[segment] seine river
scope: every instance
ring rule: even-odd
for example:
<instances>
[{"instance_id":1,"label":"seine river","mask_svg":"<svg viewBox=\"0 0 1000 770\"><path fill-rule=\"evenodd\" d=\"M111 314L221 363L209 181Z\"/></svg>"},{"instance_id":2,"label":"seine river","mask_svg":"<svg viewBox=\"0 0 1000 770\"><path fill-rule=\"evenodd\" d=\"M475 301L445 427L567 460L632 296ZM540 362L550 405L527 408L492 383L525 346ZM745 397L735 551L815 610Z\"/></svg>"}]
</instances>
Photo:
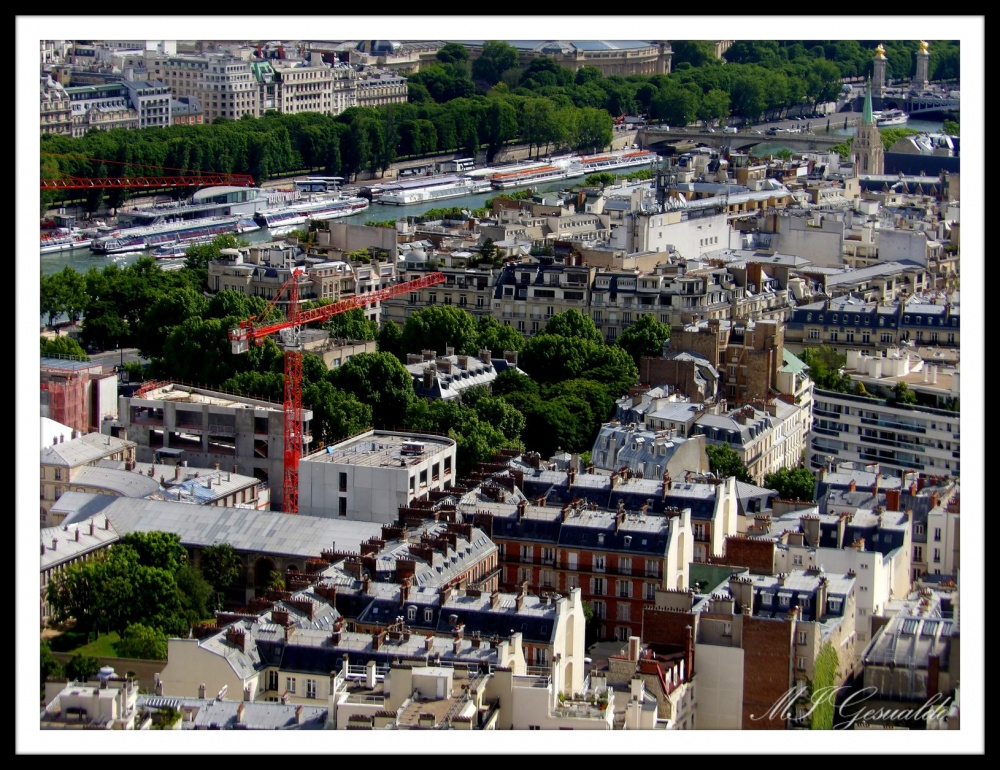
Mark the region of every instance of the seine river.
<instances>
[{"instance_id":1,"label":"seine river","mask_svg":"<svg viewBox=\"0 0 1000 770\"><path fill-rule=\"evenodd\" d=\"M341 220L349 223L360 224L422 214L432 208L456 207L473 210L484 206L488 199L495 196L495 191L446 200L402 206L392 206L373 203L366 211ZM84 274L91 266L99 269L113 261L121 265L130 264L147 252L134 252L122 255L106 256L95 254L87 248L72 251L41 255L41 271L43 275L53 274L68 266ZM910 120L905 126L924 132L940 132L944 126L942 122ZM252 244L262 243L275 239L266 228L244 234L243 238ZM758 145L753 153L757 155L775 152L782 146L779 141ZM833 128L837 121L831 120L831 134L854 135L856 128ZM557 183L540 189L544 191L560 190L566 183ZM572 182L580 180L566 180Z\"/></svg>"},{"instance_id":2,"label":"seine river","mask_svg":"<svg viewBox=\"0 0 1000 770\"><path fill-rule=\"evenodd\" d=\"M373 221L383 221L421 214L431 209L455 207L472 210L483 207L488 199L496 196L496 191L439 201L401 206L372 203L366 211L336 220L356 224L363 224ZM121 265L131 264L146 253L142 251L108 256L97 254L87 248L41 255L41 271L43 275L49 275L60 271L67 265L84 274L92 266L100 269L112 262ZM244 234L242 238L252 244L264 243L275 239L267 228ZM541 187L542 191L557 190L566 185L556 185Z\"/></svg>"}]
</instances>

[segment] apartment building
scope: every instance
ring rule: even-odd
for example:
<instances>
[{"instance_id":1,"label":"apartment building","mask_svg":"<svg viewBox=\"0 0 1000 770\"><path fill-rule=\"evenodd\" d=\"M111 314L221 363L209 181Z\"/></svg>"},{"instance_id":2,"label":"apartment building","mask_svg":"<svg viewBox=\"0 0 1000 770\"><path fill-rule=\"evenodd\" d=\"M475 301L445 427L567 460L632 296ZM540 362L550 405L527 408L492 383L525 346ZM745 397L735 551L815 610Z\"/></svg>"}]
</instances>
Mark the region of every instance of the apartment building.
<instances>
[{"instance_id":1,"label":"apartment building","mask_svg":"<svg viewBox=\"0 0 1000 770\"><path fill-rule=\"evenodd\" d=\"M166 449L183 450L192 465L211 468L216 462L235 473L239 471L269 483L272 507L280 511L283 497L281 480L284 476L284 407L280 405L175 383L149 383L133 395L119 397L119 420L106 422L105 429L111 432L121 432L136 444L135 457L138 462L156 462L156 451ZM303 454L307 453L311 440L312 409L303 408Z\"/></svg>"},{"instance_id":2,"label":"apartment building","mask_svg":"<svg viewBox=\"0 0 1000 770\"><path fill-rule=\"evenodd\" d=\"M599 627L598 638L624 641L641 631L641 608L651 601L657 586L686 586L688 562L694 549L690 510L660 513L627 513L623 504L618 511L593 510L583 505L557 507L532 504L522 495L517 503L495 501L487 491L469 491L457 502L460 514L484 529L501 550L502 582L538 586L538 591L566 592L576 588L593 609Z\"/></svg>"},{"instance_id":3,"label":"apartment building","mask_svg":"<svg viewBox=\"0 0 1000 770\"><path fill-rule=\"evenodd\" d=\"M618 423L642 425L651 430L662 431L671 431L681 437L687 437L696 415L705 407L698 403L694 403L677 388L665 385L653 387L639 386L632 387L629 393L616 401L615 419Z\"/></svg>"},{"instance_id":4,"label":"apartment building","mask_svg":"<svg viewBox=\"0 0 1000 770\"><path fill-rule=\"evenodd\" d=\"M910 725L916 729L937 727L948 721L957 702L960 679L960 643L959 600L957 587L936 589L921 588L901 602L863 651L864 685L874 695L860 712L845 709L845 718L883 723L885 714L893 713L893 726Z\"/></svg>"},{"instance_id":5,"label":"apartment building","mask_svg":"<svg viewBox=\"0 0 1000 770\"><path fill-rule=\"evenodd\" d=\"M725 559L727 563L744 565L752 572L772 575L797 569L823 570L835 574L853 573L857 584L854 624L858 642L864 646L871 638L874 617L882 614L889 601L906 596L910 588L911 540L912 527L910 511L847 507L838 513L821 513L814 507L787 512L781 515L754 515L745 531L726 540ZM890 505L901 506L891 493L887 496Z\"/></svg>"},{"instance_id":6,"label":"apartment building","mask_svg":"<svg viewBox=\"0 0 1000 770\"><path fill-rule=\"evenodd\" d=\"M192 96L186 96L171 100L170 106L171 118L172 125L200 125L204 124L204 115L200 100L196 97Z\"/></svg>"},{"instance_id":7,"label":"apartment building","mask_svg":"<svg viewBox=\"0 0 1000 770\"><path fill-rule=\"evenodd\" d=\"M929 278L926 271L922 266L906 262L879 262L868 266L843 268L839 267L806 266L796 271L795 277L804 290L800 292L790 280L788 286L794 290L801 304L806 304L806 299L813 298L819 301L829 298L852 298L857 305L859 301L876 305L894 303L901 300L908 294L921 293L929 286Z\"/></svg>"},{"instance_id":8,"label":"apartment building","mask_svg":"<svg viewBox=\"0 0 1000 770\"><path fill-rule=\"evenodd\" d=\"M958 577L960 569L960 492L959 485L956 481L937 494L932 493L931 500L932 506L926 515L926 570L921 573L921 578L925 575Z\"/></svg>"},{"instance_id":9,"label":"apartment building","mask_svg":"<svg viewBox=\"0 0 1000 770\"><path fill-rule=\"evenodd\" d=\"M423 665L435 667L410 679L397 695L402 701L391 713L405 726L428 706L426 700L450 700L451 688L438 678L480 681L479 690L500 667L520 676L553 676L552 700L561 691L578 692L583 689L583 612L578 591L557 598L459 593L442 614L442 629L429 633L417 632L395 615L379 630L351 631L330 600L320 593L301 591L262 601L259 610L239 616L220 614L215 626L204 629L203 638L169 640L168 660L156 686L165 695L199 695L216 688L242 693L243 701L269 701L314 706L330 699L330 730L369 726L386 710L381 695L390 695L399 676L393 664L408 663L407 670ZM524 640L540 634L554 651L545 665L531 666L525 657ZM404 716L398 712L414 691L431 685L430 691ZM363 682L371 698L350 697ZM377 681L384 683L384 693L373 692ZM512 624L526 631L508 631ZM502 635L491 631L504 625ZM429 726L445 717L444 711ZM513 719L508 704L507 721Z\"/></svg>"},{"instance_id":10,"label":"apartment building","mask_svg":"<svg viewBox=\"0 0 1000 770\"><path fill-rule=\"evenodd\" d=\"M382 301L382 321L392 321L402 326L410 314L422 308L437 304L455 306L469 312L476 318L491 314L491 310L496 282L500 273L497 268L469 267L465 265L466 260L452 259L435 251L433 255L436 260L439 256L445 260L443 264L439 262L434 270L445 275L445 282L426 289ZM406 280L419 277L425 270L413 270L414 263L411 259L415 251L420 251L425 260L420 265L425 267L427 258L422 249L406 249ZM510 326L518 317L513 314L522 311L512 310L506 320Z\"/></svg>"},{"instance_id":11,"label":"apartment building","mask_svg":"<svg viewBox=\"0 0 1000 770\"><path fill-rule=\"evenodd\" d=\"M106 461L119 462L130 468L135 464L136 442L98 433L79 434L74 431L67 442L62 436L58 442L41 450L40 464L41 468L40 514L42 527L58 526L62 521L53 520L51 512L52 506L64 494L70 491L101 491L111 494L124 494L124 490L108 484L105 478L107 473L102 467ZM151 490L145 485L141 485L147 494Z\"/></svg>"},{"instance_id":12,"label":"apartment building","mask_svg":"<svg viewBox=\"0 0 1000 770\"><path fill-rule=\"evenodd\" d=\"M785 709L775 710L773 706L814 678L816 659L827 644L837 653L838 674L832 685L841 685L858 669L857 660L860 650L854 639L854 576L826 574L811 570L798 570L771 576L736 573L709 597L689 591L658 591L654 606L645 608L642 641L656 649L680 652L694 639L693 675L696 695L694 721L698 730L789 729L806 723L805 705L792 709L790 718L782 718Z\"/></svg>"},{"instance_id":13,"label":"apartment building","mask_svg":"<svg viewBox=\"0 0 1000 770\"><path fill-rule=\"evenodd\" d=\"M68 94L63 86L47 74L42 74L40 88L40 125L42 134L53 134L67 136L72 135L72 104Z\"/></svg>"},{"instance_id":14,"label":"apartment building","mask_svg":"<svg viewBox=\"0 0 1000 770\"><path fill-rule=\"evenodd\" d=\"M599 602L605 618L601 625L602 638L623 639L626 629L638 630L640 618L635 614L659 586L686 586L688 564L721 552L725 535L736 533L738 508L735 480L656 480L636 478L630 471L608 475L544 469L537 455L509 459L506 471L500 462L490 479L469 490L459 503L459 512L489 533L502 549L503 584L529 583L561 590L579 584L586 600Z\"/></svg>"},{"instance_id":15,"label":"apartment building","mask_svg":"<svg viewBox=\"0 0 1000 770\"><path fill-rule=\"evenodd\" d=\"M712 410L707 411L695 420L691 435L703 435L708 445L727 446L737 453L755 484L762 484L766 476L781 469L798 467L806 444L808 421L802 408L779 399L772 399L767 402L758 402L757 406L749 404L724 412L724 402Z\"/></svg>"},{"instance_id":16,"label":"apartment building","mask_svg":"<svg viewBox=\"0 0 1000 770\"><path fill-rule=\"evenodd\" d=\"M550 258L541 258L536 262L523 262L505 265L496 277L493 287L492 315L503 323L528 336L540 333L550 318L569 309L585 312L588 289L594 275L593 268L577 264L557 264Z\"/></svg>"},{"instance_id":17,"label":"apartment building","mask_svg":"<svg viewBox=\"0 0 1000 770\"><path fill-rule=\"evenodd\" d=\"M154 80L135 80L128 78L122 83L128 95L129 104L136 109L139 119L138 128L167 127L173 124L171 112L172 102L169 90L164 84Z\"/></svg>"},{"instance_id":18,"label":"apartment building","mask_svg":"<svg viewBox=\"0 0 1000 770\"><path fill-rule=\"evenodd\" d=\"M42 487L42 527L49 527L61 525L67 513L56 502L69 492L91 493L136 499L169 500L200 505L245 507L261 510L269 509L270 491L256 478L221 469L217 462L214 468L188 468L183 450L165 448L157 451L155 463L138 463L135 458L137 446L135 442L101 433L89 433L42 448L41 459Z\"/></svg>"},{"instance_id":19,"label":"apartment building","mask_svg":"<svg viewBox=\"0 0 1000 770\"><path fill-rule=\"evenodd\" d=\"M290 300L286 291L283 295L282 290L295 269L305 274L299 277L299 301L325 299L335 301L355 295L358 282L353 266L344 261L304 257L300 248L295 241L281 240L254 246L223 250L218 258L208 264L208 285L211 292L236 291L249 296L258 296L285 308ZM373 286L371 267L364 269L366 286Z\"/></svg>"},{"instance_id":20,"label":"apartment building","mask_svg":"<svg viewBox=\"0 0 1000 770\"><path fill-rule=\"evenodd\" d=\"M389 431L371 431L301 456L299 466L299 513L312 516L344 518L348 520L389 523L396 521L399 509L410 504L414 498L423 498L431 492L449 489L455 482L456 443L453 439L435 435L398 433Z\"/></svg>"},{"instance_id":21,"label":"apartment building","mask_svg":"<svg viewBox=\"0 0 1000 770\"><path fill-rule=\"evenodd\" d=\"M957 560L959 504L959 485L956 479L909 471L898 476L882 475L878 462L868 464L844 462L835 465L831 462L818 471L816 499L821 513L849 511L860 508L903 509L911 514L911 552L909 556L912 582L927 578L946 579L955 572L947 571L945 559ZM936 523L930 523L933 511Z\"/></svg>"},{"instance_id":22,"label":"apartment building","mask_svg":"<svg viewBox=\"0 0 1000 770\"><path fill-rule=\"evenodd\" d=\"M170 89L170 95L175 99L188 96L197 97L202 105L205 122L212 123L218 116L236 120L245 115L260 117L260 89L249 61L225 53L211 53L203 55L170 55L163 61L161 81Z\"/></svg>"},{"instance_id":23,"label":"apartment building","mask_svg":"<svg viewBox=\"0 0 1000 770\"><path fill-rule=\"evenodd\" d=\"M174 727L168 729L191 730L292 730L297 732L327 729L329 709L325 706L310 706L301 704L247 701L217 697L218 693L205 692L205 697L165 696L158 693L140 693L137 698L137 710L146 717L145 725L136 729L153 729L152 725L171 717L175 718Z\"/></svg>"},{"instance_id":24,"label":"apartment building","mask_svg":"<svg viewBox=\"0 0 1000 770\"><path fill-rule=\"evenodd\" d=\"M94 681L46 682L45 706L41 713L39 730L130 730L141 729L141 722L137 721L138 711L137 705L139 689L138 681L132 676L120 677L102 668Z\"/></svg>"},{"instance_id":25,"label":"apartment building","mask_svg":"<svg viewBox=\"0 0 1000 770\"><path fill-rule=\"evenodd\" d=\"M100 85L78 86L65 88L70 100L71 112L71 135L76 138L83 137L90 129L107 130L120 129L133 130L139 128L141 122L139 110L130 103L129 94L124 84L119 82ZM158 94L151 97L153 103L158 103L161 98Z\"/></svg>"},{"instance_id":26,"label":"apartment building","mask_svg":"<svg viewBox=\"0 0 1000 770\"><path fill-rule=\"evenodd\" d=\"M906 342L944 347L960 347L960 306L958 294L947 297L909 297L893 302L866 302L850 296L844 296L799 306L792 311L787 323L786 344L796 353L808 346L827 345L841 352L853 349L876 351L898 346Z\"/></svg>"},{"instance_id":27,"label":"apartment building","mask_svg":"<svg viewBox=\"0 0 1000 770\"><path fill-rule=\"evenodd\" d=\"M345 664L363 672L369 666L383 675L392 661L428 657L438 665L479 670L481 664L505 665L511 657L508 648L498 649L490 645L473 647L472 639L461 639L457 647L450 638L412 635L396 628L373 634L345 631L339 614L326 601L291 597L286 601L275 601L262 612L254 612L243 618L218 615L217 626L204 638L168 639L168 659L157 681L164 696L203 696L212 692L234 693L233 697L248 701L278 702L307 706L323 706L330 697L344 690L331 672L341 672Z\"/></svg>"},{"instance_id":28,"label":"apartment building","mask_svg":"<svg viewBox=\"0 0 1000 770\"><path fill-rule=\"evenodd\" d=\"M899 476L911 471L922 472L931 476L958 477L960 469L959 428L959 371L916 358L911 352L891 349L883 356L865 356L856 351L849 351L850 360L846 372L864 387L869 397L817 390L815 396L813 432L810 439L810 464L816 469L828 462L846 461L878 464L882 471ZM918 403L912 405L897 402L892 392L900 381L917 394ZM936 406L921 405L929 401Z\"/></svg>"},{"instance_id":29,"label":"apartment building","mask_svg":"<svg viewBox=\"0 0 1000 770\"><path fill-rule=\"evenodd\" d=\"M335 99L335 91L345 91L344 85L350 85L351 76L334 78L334 69L324 62L320 54L313 54L306 60L272 59L254 64L254 71L265 92L262 96L261 103L265 109L274 109L283 114L296 114L302 112L314 112L331 115L340 113L335 108L344 102L341 94ZM273 85L273 99L265 90L268 85ZM268 69L273 77L264 77L263 72ZM340 68L345 76L348 68Z\"/></svg>"},{"instance_id":30,"label":"apartment building","mask_svg":"<svg viewBox=\"0 0 1000 770\"><path fill-rule=\"evenodd\" d=\"M526 67L537 57L553 58L558 65L575 71L582 67L592 67L600 70L605 77L613 75L623 76L638 75L669 74L671 70L672 48L668 42L624 41L505 41L519 50L519 66ZM482 55L483 41L459 41L468 49L470 62Z\"/></svg>"},{"instance_id":31,"label":"apartment building","mask_svg":"<svg viewBox=\"0 0 1000 770\"><path fill-rule=\"evenodd\" d=\"M661 265L651 274L631 271L603 270L595 275L592 282L590 305L591 317L607 340L612 343L623 330L636 321L641 315L652 314L658 322L669 324L673 327L698 318L729 318L733 289L728 283L728 277L724 270L690 271L684 262L670 266Z\"/></svg>"},{"instance_id":32,"label":"apartment building","mask_svg":"<svg viewBox=\"0 0 1000 770\"><path fill-rule=\"evenodd\" d=\"M382 107L393 104L405 104L408 99L408 85L405 77L389 71L366 69L357 74L354 82L355 102L353 106L364 107Z\"/></svg>"},{"instance_id":33,"label":"apartment building","mask_svg":"<svg viewBox=\"0 0 1000 770\"><path fill-rule=\"evenodd\" d=\"M696 435L688 438L682 428L645 428L632 422L624 424L614 420L601 426L591 451L591 463L596 470L611 472L628 469L638 478L660 479L666 475L679 478L687 471L707 473L709 469L704 438ZM691 404L682 404L688 415L693 415Z\"/></svg>"},{"instance_id":34,"label":"apartment building","mask_svg":"<svg viewBox=\"0 0 1000 770\"><path fill-rule=\"evenodd\" d=\"M683 652L663 654L642 643L641 637L630 637L626 648L620 654L608 656L607 681L616 691L623 690L629 697L624 716L624 729L695 729L696 689L693 673L693 644L690 640Z\"/></svg>"}]
</instances>

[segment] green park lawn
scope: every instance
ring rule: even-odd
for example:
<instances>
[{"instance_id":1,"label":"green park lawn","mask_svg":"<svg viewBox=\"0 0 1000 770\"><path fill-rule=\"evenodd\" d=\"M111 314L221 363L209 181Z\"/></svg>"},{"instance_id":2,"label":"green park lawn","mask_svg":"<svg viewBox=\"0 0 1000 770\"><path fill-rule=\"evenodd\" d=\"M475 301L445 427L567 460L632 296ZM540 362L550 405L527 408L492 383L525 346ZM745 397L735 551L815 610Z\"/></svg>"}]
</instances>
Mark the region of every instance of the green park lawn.
<instances>
[{"instance_id":1,"label":"green park lawn","mask_svg":"<svg viewBox=\"0 0 1000 770\"><path fill-rule=\"evenodd\" d=\"M120 639L118 632L105 633L94 639L91 633L89 643L84 633L69 630L49 639L50 649L54 652L78 654L97 658L106 657L119 657L114 647Z\"/></svg>"}]
</instances>

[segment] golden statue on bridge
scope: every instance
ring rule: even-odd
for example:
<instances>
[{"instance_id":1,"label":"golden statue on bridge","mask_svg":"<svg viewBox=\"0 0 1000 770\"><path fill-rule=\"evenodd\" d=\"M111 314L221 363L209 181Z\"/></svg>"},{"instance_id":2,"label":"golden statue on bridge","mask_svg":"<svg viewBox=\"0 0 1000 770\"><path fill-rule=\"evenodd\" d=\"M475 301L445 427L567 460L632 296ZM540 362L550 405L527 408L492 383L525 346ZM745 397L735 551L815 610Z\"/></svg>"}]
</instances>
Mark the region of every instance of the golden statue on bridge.
<instances>
[{"instance_id":1,"label":"golden statue on bridge","mask_svg":"<svg viewBox=\"0 0 1000 770\"><path fill-rule=\"evenodd\" d=\"M927 53L929 46L926 41L919 41L919 53Z\"/></svg>"}]
</instances>

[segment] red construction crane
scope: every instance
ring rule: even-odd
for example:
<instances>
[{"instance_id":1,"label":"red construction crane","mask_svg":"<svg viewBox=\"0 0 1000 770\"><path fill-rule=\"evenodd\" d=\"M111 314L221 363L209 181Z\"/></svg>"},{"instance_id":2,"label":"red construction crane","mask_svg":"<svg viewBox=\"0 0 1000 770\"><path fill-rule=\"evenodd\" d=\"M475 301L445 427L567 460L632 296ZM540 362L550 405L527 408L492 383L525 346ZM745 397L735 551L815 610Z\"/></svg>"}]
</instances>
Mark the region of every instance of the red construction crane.
<instances>
[{"instance_id":1,"label":"red construction crane","mask_svg":"<svg viewBox=\"0 0 1000 770\"><path fill-rule=\"evenodd\" d=\"M298 513L298 467L303 445L302 406L302 364L301 327L308 323L324 321L337 314L402 294L426 288L445 281L445 274L437 272L415 279L391 285L327 305L302 311L298 310L299 283L306 273L302 268L296 268L278 291L264 313L240 322L239 326L229 331L233 354L247 352L251 341L260 346L268 335L279 331L284 348L284 460L283 509L285 513ZM266 317L287 289L288 295L288 308L285 321L258 324L257 318Z\"/></svg>"},{"instance_id":2,"label":"red construction crane","mask_svg":"<svg viewBox=\"0 0 1000 770\"><path fill-rule=\"evenodd\" d=\"M254 186L254 181L251 175L179 169L89 158L73 158L78 161L84 160L96 163L126 165L136 169L151 169L150 173L136 173L98 178L73 177L56 168L46 167L42 169L57 175L58 178L40 180L40 190L54 190L112 188L142 188L153 189L183 187L201 187L225 185L238 186ZM40 153L56 157L63 157L55 153ZM162 174L167 171L181 172L178 174Z\"/></svg>"}]
</instances>

